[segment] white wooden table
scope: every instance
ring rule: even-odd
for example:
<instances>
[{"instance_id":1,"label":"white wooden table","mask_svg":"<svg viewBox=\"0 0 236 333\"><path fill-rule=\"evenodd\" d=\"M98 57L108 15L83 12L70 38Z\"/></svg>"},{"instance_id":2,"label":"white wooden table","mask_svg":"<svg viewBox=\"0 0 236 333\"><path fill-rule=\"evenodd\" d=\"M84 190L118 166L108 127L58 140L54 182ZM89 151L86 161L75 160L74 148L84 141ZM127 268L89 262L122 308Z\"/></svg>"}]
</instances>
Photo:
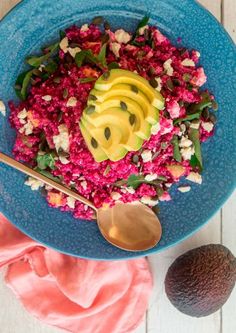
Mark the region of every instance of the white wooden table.
<instances>
[{"instance_id":1,"label":"white wooden table","mask_svg":"<svg viewBox=\"0 0 236 333\"><path fill-rule=\"evenodd\" d=\"M201 231L181 244L162 253L157 255L150 256L149 260L154 276L154 289L148 312L143 323L136 333L224 333L236 333L236 317L235 313L236 299L236 287L223 309L208 317L200 319L188 317L175 310L166 298L164 290L164 277L169 266L176 257L188 250L203 244L216 243L221 243L229 247L236 256L236 244L235 240L236 232L236 194L235 192L224 206ZM29 315L22 307L9 289L5 285L1 274L0 279L0 333L57 333L62 331L44 325ZM209 9L225 27L236 42L236 0L200 0L199 2ZM0 17L1 17L21 0L0 0ZM111 332L102 332L105 333L113 333Z\"/></svg>"}]
</instances>

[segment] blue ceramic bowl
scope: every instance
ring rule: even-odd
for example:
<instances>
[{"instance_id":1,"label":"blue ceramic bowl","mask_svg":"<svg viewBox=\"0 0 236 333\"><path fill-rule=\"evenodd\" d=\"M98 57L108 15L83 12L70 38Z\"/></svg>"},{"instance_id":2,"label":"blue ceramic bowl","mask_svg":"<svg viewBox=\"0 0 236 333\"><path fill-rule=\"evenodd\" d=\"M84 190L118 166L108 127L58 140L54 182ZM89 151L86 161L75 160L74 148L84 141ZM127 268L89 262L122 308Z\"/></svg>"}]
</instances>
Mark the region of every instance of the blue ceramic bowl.
<instances>
[{"instance_id":1,"label":"blue ceramic bowl","mask_svg":"<svg viewBox=\"0 0 236 333\"><path fill-rule=\"evenodd\" d=\"M0 25L0 98L6 102L15 96L13 88L15 79L22 68L25 56L35 52L42 46L57 38L59 30L69 26L74 23L82 24L91 20L94 16L103 15L111 24L113 29L123 27L132 31L140 19L148 13L151 17L150 24L155 24L175 43L178 37L182 37L182 44L188 48L198 49L201 53L201 60L208 76L207 88L214 93L219 104L218 123L215 136L203 145L204 169L202 186L192 185L192 191L183 195L173 188L171 192L174 200L160 205L160 217L163 227L163 237L158 246L151 250L140 253L125 252L110 245L102 238L95 223L76 220L68 213L62 213L58 210L49 208L45 200L40 193L33 192L24 185L25 176L20 173L0 164L0 210L22 231L40 242L65 253L86 258L112 260L142 256L162 250L177 243L198 230L222 205L234 189L236 181L236 48L228 35L216 20L205 10L193 0L146 0L138 1L124 0L115 1L103 0L89 0L85 1L71 0L59 0L55 1L41 0L24 0L4 18ZM10 155L16 135L10 127L7 118L0 117L0 150Z\"/></svg>"}]
</instances>

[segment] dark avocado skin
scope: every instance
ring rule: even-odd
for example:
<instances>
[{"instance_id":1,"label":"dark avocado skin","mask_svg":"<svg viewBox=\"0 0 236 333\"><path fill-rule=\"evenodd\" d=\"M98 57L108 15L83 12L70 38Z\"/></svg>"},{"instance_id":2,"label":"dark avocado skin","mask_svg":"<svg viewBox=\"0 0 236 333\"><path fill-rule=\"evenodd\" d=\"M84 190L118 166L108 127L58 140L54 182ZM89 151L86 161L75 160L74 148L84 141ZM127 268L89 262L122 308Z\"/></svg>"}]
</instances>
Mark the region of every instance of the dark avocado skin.
<instances>
[{"instance_id":1,"label":"dark avocado skin","mask_svg":"<svg viewBox=\"0 0 236 333\"><path fill-rule=\"evenodd\" d=\"M167 296L171 302L177 309L185 314L195 317L202 317L210 315L222 307L229 297L234 287L236 280L236 259L230 251L225 246L214 244L210 244L189 251L175 260L168 270L165 280L165 288Z\"/></svg>"}]
</instances>

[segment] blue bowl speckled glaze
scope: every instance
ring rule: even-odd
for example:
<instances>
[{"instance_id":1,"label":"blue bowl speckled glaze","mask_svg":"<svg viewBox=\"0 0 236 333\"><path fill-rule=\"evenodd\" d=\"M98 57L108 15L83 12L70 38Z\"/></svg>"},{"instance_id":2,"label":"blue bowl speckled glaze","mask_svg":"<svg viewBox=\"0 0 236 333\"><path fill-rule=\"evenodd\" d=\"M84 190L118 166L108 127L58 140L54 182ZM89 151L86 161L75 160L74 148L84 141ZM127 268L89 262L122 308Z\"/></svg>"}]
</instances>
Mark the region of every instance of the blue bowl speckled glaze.
<instances>
[{"instance_id":1,"label":"blue bowl speckled glaze","mask_svg":"<svg viewBox=\"0 0 236 333\"><path fill-rule=\"evenodd\" d=\"M183 195L175 187L170 191L174 201L160 204L160 217L163 227L163 237L158 246L151 250L140 253L125 252L110 245L103 239L98 230L96 223L75 219L68 213L63 213L56 209L49 208L45 200L40 193L32 192L29 187L24 186L25 176L10 168L0 164L0 210L20 229L31 237L40 242L65 253L85 258L109 260L124 259L142 256L162 250L177 243L198 230L222 205L234 189L236 182L236 49L228 35L216 20L205 10L193 0L143 0L138 2L129 0L112 1L106 0L89 0L85 1L71 0L59 0L55 1L41 0L24 0L4 18L0 25L0 98L6 102L15 98L13 86L18 73L22 70L25 56L39 50L41 46L51 42L58 37L58 31L74 23L81 24L88 22L93 16L102 15L109 21L114 29L121 27L133 31L138 21L147 13L151 16L150 24L155 24L175 43L180 36L185 47L198 49L201 53L201 62L208 76L207 88L214 93L219 104L218 121L216 135L203 145L204 169L202 186L191 184L193 190ZM11 155L15 134L9 125L7 118L0 117L0 150Z\"/></svg>"}]
</instances>

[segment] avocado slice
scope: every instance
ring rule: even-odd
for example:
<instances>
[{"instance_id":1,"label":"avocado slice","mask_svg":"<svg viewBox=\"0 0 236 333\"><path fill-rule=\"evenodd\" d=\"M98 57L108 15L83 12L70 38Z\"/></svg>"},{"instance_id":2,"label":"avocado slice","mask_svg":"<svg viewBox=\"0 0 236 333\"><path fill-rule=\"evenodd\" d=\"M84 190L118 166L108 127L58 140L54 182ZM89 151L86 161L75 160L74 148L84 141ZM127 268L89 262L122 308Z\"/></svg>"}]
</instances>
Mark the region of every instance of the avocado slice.
<instances>
[{"instance_id":1,"label":"avocado slice","mask_svg":"<svg viewBox=\"0 0 236 333\"><path fill-rule=\"evenodd\" d=\"M92 145L92 139L96 140L91 136L82 123L81 121L79 124L81 132L86 143L88 148L92 154L96 162L100 162L104 161L108 159L108 157L104 151L98 144L96 148L94 147L97 145Z\"/></svg>"},{"instance_id":2,"label":"avocado slice","mask_svg":"<svg viewBox=\"0 0 236 333\"><path fill-rule=\"evenodd\" d=\"M144 94L148 99L151 104L158 109L161 110L164 108L164 99L162 95L150 85L148 81L144 78L137 74L127 70L119 69L112 69L108 78L106 78L102 75L95 83L95 89L101 91L108 91L112 89L114 85L121 84L126 84L134 86Z\"/></svg>"},{"instance_id":3,"label":"avocado slice","mask_svg":"<svg viewBox=\"0 0 236 333\"><path fill-rule=\"evenodd\" d=\"M137 102L127 97L121 96L115 96L117 97L110 98L106 100L102 103L96 102L90 104L95 106L95 111L99 113L101 113L106 110L110 108L119 107L123 106L123 110L135 115L136 117L136 121L134 129L136 135L142 139L147 140L150 138L151 134L151 124L148 123L144 118L144 112L143 110ZM126 107L127 109L124 108ZM86 113L86 108L85 111Z\"/></svg>"},{"instance_id":4,"label":"avocado slice","mask_svg":"<svg viewBox=\"0 0 236 333\"><path fill-rule=\"evenodd\" d=\"M150 102L144 94L140 91L136 92L132 90L132 86L131 86L127 84L118 84L113 86L111 90L105 91L101 91L94 89L91 90L90 95L95 96L96 98L96 103L90 99L89 98L88 105L94 105L99 103L103 103L108 99L116 98L117 96L121 96L129 98L139 104L143 111L145 120L149 123L153 125L155 125L159 120L159 110L152 105L151 106Z\"/></svg>"}]
</instances>

